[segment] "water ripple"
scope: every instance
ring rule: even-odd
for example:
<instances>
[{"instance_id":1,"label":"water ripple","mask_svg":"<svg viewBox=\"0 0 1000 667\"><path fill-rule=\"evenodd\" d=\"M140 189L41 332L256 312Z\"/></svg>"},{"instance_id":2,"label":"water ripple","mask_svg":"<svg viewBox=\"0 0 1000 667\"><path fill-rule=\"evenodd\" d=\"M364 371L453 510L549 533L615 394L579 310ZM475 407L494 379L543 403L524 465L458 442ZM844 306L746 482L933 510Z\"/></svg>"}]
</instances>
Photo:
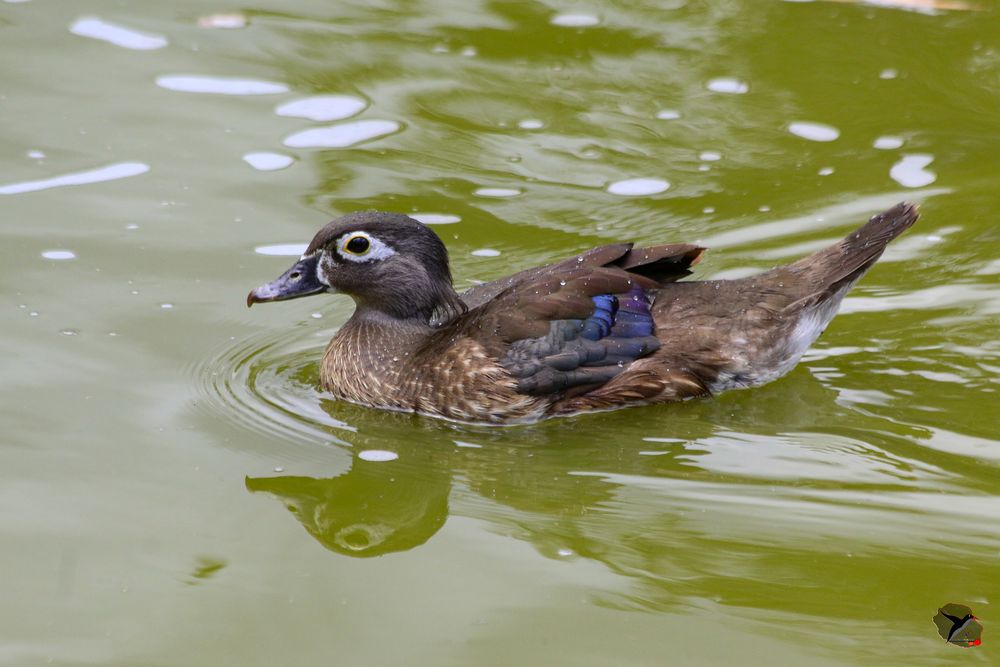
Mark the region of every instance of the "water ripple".
<instances>
[{"instance_id":1,"label":"water ripple","mask_svg":"<svg viewBox=\"0 0 1000 667\"><path fill-rule=\"evenodd\" d=\"M194 371L212 411L254 431L305 444L338 440L334 432L354 429L345 423L333 418L320 408L321 394L318 388L318 361L322 348L316 347L315 340L289 342L287 332L280 332L267 337L256 337L232 342L197 366Z\"/></svg>"}]
</instances>

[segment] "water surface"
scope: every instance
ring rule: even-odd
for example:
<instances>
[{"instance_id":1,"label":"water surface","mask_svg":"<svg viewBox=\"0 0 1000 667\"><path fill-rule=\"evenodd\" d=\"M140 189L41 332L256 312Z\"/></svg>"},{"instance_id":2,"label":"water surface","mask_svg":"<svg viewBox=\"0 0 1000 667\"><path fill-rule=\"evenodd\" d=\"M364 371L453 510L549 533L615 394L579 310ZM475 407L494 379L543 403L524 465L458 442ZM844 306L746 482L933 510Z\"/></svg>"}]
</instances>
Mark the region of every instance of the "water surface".
<instances>
[{"instance_id":1,"label":"water surface","mask_svg":"<svg viewBox=\"0 0 1000 667\"><path fill-rule=\"evenodd\" d=\"M184 0L169 3L34 0L0 3L0 215L5 233L1 282L3 395L0 664L219 665L997 664L1000 581L1000 445L995 432L1000 365L996 157L1000 152L1000 30L995 10L918 12L840 2L497 3L438 0L386 4L264 0L245 8ZM434 226L449 247L459 287L612 241L698 241L712 246L698 277L739 277L810 253L903 198L921 203L923 218L854 289L839 316L797 370L770 386L706 400L506 428L463 426L335 403L315 388L321 347L351 313L346 298L323 297L245 310L246 291L280 273L319 227L333 216L369 207L406 212ZM967 603L987 626L982 648L964 651L941 641L930 618L945 602Z\"/></svg>"}]
</instances>

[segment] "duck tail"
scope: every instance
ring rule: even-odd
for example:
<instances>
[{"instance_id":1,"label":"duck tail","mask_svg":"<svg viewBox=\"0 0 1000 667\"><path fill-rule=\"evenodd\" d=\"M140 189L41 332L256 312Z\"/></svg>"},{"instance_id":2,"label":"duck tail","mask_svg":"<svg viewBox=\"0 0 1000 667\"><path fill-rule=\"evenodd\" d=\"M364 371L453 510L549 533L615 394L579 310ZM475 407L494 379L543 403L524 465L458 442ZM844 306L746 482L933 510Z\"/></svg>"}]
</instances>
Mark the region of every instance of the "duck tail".
<instances>
[{"instance_id":1,"label":"duck tail","mask_svg":"<svg viewBox=\"0 0 1000 667\"><path fill-rule=\"evenodd\" d=\"M903 201L885 212L872 216L868 222L836 244L791 264L786 268L803 276L813 289L830 294L835 293L857 281L882 255L888 244L915 223L918 217L917 206Z\"/></svg>"}]
</instances>

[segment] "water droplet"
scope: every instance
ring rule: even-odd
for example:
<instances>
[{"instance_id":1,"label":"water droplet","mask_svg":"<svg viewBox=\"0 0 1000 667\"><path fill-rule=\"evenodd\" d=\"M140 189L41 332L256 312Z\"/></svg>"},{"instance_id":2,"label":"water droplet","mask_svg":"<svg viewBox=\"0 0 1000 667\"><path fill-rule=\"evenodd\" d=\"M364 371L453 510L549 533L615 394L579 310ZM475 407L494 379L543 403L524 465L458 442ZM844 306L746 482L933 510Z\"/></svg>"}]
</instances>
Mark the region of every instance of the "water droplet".
<instances>
[{"instance_id":1,"label":"water droplet","mask_svg":"<svg viewBox=\"0 0 1000 667\"><path fill-rule=\"evenodd\" d=\"M29 314L30 317L37 317L39 316L39 312L37 311L30 311Z\"/></svg>"},{"instance_id":2,"label":"water droplet","mask_svg":"<svg viewBox=\"0 0 1000 667\"><path fill-rule=\"evenodd\" d=\"M60 334L68 336L74 336L78 335L79 331L78 330L70 329L62 329L64 330L60 330Z\"/></svg>"},{"instance_id":3,"label":"water droplet","mask_svg":"<svg viewBox=\"0 0 1000 667\"><path fill-rule=\"evenodd\" d=\"M273 471L277 473L281 473L284 472L284 468L280 466L275 466L273 469Z\"/></svg>"},{"instance_id":4,"label":"water droplet","mask_svg":"<svg viewBox=\"0 0 1000 667\"><path fill-rule=\"evenodd\" d=\"M560 280L559 282L560 286L564 286L567 284L565 280Z\"/></svg>"},{"instance_id":5,"label":"water droplet","mask_svg":"<svg viewBox=\"0 0 1000 667\"><path fill-rule=\"evenodd\" d=\"M665 109L660 111L656 114L656 118L663 120L673 120L678 119L682 116L679 111L670 109Z\"/></svg>"},{"instance_id":6,"label":"water droplet","mask_svg":"<svg viewBox=\"0 0 1000 667\"><path fill-rule=\"evenodd\" d=\"M160 303L160 308L166 310L172 309L174 307L173 304L169 303L162 303L161 305Z\"/></svg>"},{"instance_id":7,"label":"water droplet","mask_svg":"<svg viewBox=\"0 0 1000 667\"><path fill-rule=\"evenodd\" d=\"M891 68L887 68L880 71L879 78L887 80L894 79L898 77L898 70Z\"/></svg>"},{"instance_id":8,"label":"water droplet","mask_svg":"<svg viewBox=\"0 0 1000 667\"><path fill-rule=\"evenodd\" d=\"M320 313L316 312L312 313L311 313L310 317L314 319L320 319L324 316Z\"/></svg>"}]
</instances>

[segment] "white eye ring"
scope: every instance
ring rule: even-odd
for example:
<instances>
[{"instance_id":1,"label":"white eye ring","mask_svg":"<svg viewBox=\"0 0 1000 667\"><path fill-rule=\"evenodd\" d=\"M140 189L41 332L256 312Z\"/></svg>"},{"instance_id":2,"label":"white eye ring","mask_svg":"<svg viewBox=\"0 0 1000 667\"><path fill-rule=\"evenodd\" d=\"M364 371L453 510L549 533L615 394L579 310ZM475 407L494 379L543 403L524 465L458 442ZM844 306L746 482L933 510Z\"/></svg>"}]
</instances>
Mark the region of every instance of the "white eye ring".
<instances>
[{"instance_id":1,"label":"white eye ring","mask_svg":"<svg viewBox=\"0 0 1000 667\"><path fill-rule=\"evenodd\" d=\"M339 256L349 261L360 263L376 260L381 260L396 254L392 248L373 235L362 231L354 231L343 235L336 241L336 248ZM355 252L348 249L348 244L359 238L368 241L368 247L362 252Z\"/></svg>"}]
</instances>

